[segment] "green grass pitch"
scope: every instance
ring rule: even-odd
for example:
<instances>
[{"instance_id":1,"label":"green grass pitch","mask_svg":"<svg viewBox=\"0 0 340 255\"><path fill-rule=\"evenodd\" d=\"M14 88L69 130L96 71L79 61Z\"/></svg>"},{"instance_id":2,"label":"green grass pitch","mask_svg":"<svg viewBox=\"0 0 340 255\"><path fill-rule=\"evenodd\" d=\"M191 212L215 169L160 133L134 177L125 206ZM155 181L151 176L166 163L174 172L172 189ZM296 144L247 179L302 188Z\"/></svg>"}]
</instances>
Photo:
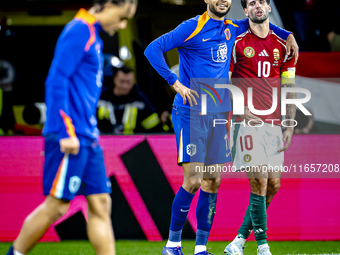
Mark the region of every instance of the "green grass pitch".
<instances>
[{"instance_id":1,"label":"green grass pitch","mask_svg":"<svg viewBox=\"0 0 340 255\"><path fill-rule=\"evenodd\" d=\"M302 242L269 242L271 249L272 255L291 254L297 255L298 254L340 254L340 241L326 242L312 242L304 241ZM30 255L89 255L95 255L95 252L89 242L83 241L64 241L59 243L41 243L37 245ZM165 242L158 242L136 241L130 240L128 241L117 241L116 245L117 249L117 255L159 255ZM222 255L225 247L228 242L209 242L207 246L213 248L209 251L216 255ZM195 242L193 241L183 241L183 246L186 248L182 251L186 255L193 254ZM247 242L244 254L247 255L256 254L256 242ZM0 243L0 254L5 255L11 243Z\"/></svg>"}]
</instances>

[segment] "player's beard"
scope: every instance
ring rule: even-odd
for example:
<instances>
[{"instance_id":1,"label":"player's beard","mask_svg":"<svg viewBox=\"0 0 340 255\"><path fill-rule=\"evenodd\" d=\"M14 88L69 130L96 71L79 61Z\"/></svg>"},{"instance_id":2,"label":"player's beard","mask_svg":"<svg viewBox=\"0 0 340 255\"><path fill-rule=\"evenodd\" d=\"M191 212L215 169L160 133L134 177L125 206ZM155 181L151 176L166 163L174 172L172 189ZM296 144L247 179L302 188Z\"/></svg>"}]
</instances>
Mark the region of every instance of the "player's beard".
<instances>
[{"instance_id":1,"label":"player's beard","mask_svg":"<svg viewBox=\"0 0 340 255\"><path fill-rule=\"evenodd\" d=\"M269 17L269 11L263 11L263 15L261 17L257 17L256 14L257 13L250 15L250 20L254 23L260 24L266 21Z\"/></svg>"},{"instance_id":2,"label":"player's beard","mask_svg":"<svg viewBox=\"0 0 340 255\"><path fill-rule=\"evenodd\" d=\"M228 6L228 9L224 12L218 12L216 8L213 4L209 4L209 10L215 15L220 18L226 16L230 10L231 8L231 6Z\"/></svg>"}]
</instances>

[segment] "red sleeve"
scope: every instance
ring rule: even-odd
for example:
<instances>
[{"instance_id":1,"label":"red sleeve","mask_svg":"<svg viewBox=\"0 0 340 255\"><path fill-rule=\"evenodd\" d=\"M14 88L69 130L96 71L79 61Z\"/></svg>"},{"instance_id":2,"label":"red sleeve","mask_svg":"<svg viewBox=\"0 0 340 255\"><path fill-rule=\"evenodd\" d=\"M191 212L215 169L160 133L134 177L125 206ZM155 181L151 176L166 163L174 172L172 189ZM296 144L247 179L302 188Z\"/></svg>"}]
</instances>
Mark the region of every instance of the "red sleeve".
<instances>
[{"instance_id":1,"label":"red sleeve","mask_svg":"<svg viewBox=\"0 0 340 255\"><path fill-rule=\"evenodd\" d=\"M229 72L233 72L234 68L235 61L234 58L234 54L237 54L235 53L236 49L235 45L234 44L233 50L231 55L231 59L230 64Z\"/></svg>"}]
</instances>

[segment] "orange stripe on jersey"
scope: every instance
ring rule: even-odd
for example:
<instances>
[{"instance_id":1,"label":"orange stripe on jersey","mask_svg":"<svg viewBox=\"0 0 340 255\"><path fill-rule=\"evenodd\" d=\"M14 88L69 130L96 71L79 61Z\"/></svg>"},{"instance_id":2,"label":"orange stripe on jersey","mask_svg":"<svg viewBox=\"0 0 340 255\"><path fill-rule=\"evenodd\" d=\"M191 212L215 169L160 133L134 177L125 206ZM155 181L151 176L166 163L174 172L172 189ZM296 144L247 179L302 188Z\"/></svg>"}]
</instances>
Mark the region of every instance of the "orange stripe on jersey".
<instances>
[{"instance_id":1,"label":"orange stripe on jersey","mask_svg":"<svg viewBox=\"0 0 340 255\"><path fill-rule=\"evenodd\" d=\"M90 34L90 38L87 43L84 50L85 50L86 53L90 48L91 46L95 41L96 37L95 32L95 28L93 26L89 26Z\"/></svg>"},{"instance_id":2,"label":"orange stripe on jersey","mask_svg":"<svg viewBox=\"0 0 340 255\"><path fill-rule=\"evenodd\" d=\"M66 130L69 136L72 137L76 137L75 130L75 129L72 123L72 119L62 110L59 110L59 112L63 120L66 127Z\"/></svg>"},{"instance_id":3,"label":"orange stripe on jersey","mask_svg":"<svg viewBox=\"0 0 340 255\"><path fill-rule=\"evenodd\" d=\"M239 27L239 26L233 23L232 20L226 19L224 22L225 25L229 24L234 26L235 27Z\"/></svg>"},{"instance_id":4,"label":"orange stripe on jersey","mask_svg":"<svg viewBox=\"0 0 340 255\"><path fill-rule=\"evenodd\" d=\"M182 127L180 134L179 150L178 153L178 162L179 164L181 160L183 160L181 156L182 154L181 155L182 151L182 133L183 129Z\"/></svg>"},{"instance_id":5,"label":"orange stripe on jersey","mask_svg":"<svg viewBox=\"0 0 340 255\"><path fill-rule=\"evenodd\" d=\"M88 13L88 11L82 8L78 11L78 12L75 17L75 19L79 19L90 25L92 25L97 21L95 17Z\"/></svg>"},{"instance_id":6,"label":"orange stripe on jersey","mask_svg":"<svg viewBox=\"0 0 340 255\"><path fill-rule=\"evenodd\" d=\"M204 14L199 17L198 23L196 28L192 34L183 42L185 42L190 39L197 35L203 28L204 26L210 18L207 13L206 11Z\"/></svg>"},{"instance_id":7,"label":"orange stripe on jersey","mask_svg":"<svg viewBox=\"0 0 340 255\"><path fill-rule=\"evenodd\" d=\"M64 158L63 158L59 166L57 173L53 182L52 187L50 191L50 195L55 196L56 192L57 185L61 175L63 162L64 160Z\"/></svg>"},{"instance_id":8,"label":"orange stripe on jersey","mask_svg":"<svg viewBox=\"0 0 340 255\"><path fill-rule=\"evenodd\" d=\"M87 52L95 41L96 39L95 29L93 25L96 23L96 18L88 13L85 9L83 9L83 8L79 10L75 17L75 19L83 21L89 28L90 32L90 37L86 44L85 48L83 49Z\"/></svg>"}]
</instances>

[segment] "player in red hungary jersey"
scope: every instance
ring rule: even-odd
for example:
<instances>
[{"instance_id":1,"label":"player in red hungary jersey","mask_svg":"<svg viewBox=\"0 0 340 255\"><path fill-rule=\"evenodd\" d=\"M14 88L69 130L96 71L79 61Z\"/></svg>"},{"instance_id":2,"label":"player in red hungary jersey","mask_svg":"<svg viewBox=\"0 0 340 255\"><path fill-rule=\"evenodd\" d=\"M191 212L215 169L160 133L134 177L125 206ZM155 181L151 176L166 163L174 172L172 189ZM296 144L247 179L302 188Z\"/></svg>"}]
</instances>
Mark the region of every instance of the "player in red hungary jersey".
<instances>
[{"instance_id":1,"label":"player in red hungary jersey","mask_svg":"<svg viewBox=\"0 0 340 255\"><path fill-rule=\"evenodd\" d=\"M236 85L242 90L245 100L245 115L237 116L236 121L242 122L232 126L232 153L233 165L238 170L246 170L251 186L251 192L249 205L245 214L243 222L234 241L227 246L224 252L231 255L242 255L244 244L253 229L258 246L257 254L270 255L266 232L267 228L266 210L280 186L280 181L284 160L284 152L290 145L294 129L295 105L287 105L286 114L286 120L282 121L280 102L281 87L294 87L295 68L294 59L287 60L287 49L285 45L285 41L269 29L270 0L241 0L244 11L249 20L249 29L244 33L236 38L233 49L230 70L230 74L232 78L232 84ZM295 98L295 93L288 93L287 98ZM282 126L289 126L282 136ZM252 101L247 101L249 95ZM286 142L285 147L282 141Z\"/></svg>"}]
</instances>

